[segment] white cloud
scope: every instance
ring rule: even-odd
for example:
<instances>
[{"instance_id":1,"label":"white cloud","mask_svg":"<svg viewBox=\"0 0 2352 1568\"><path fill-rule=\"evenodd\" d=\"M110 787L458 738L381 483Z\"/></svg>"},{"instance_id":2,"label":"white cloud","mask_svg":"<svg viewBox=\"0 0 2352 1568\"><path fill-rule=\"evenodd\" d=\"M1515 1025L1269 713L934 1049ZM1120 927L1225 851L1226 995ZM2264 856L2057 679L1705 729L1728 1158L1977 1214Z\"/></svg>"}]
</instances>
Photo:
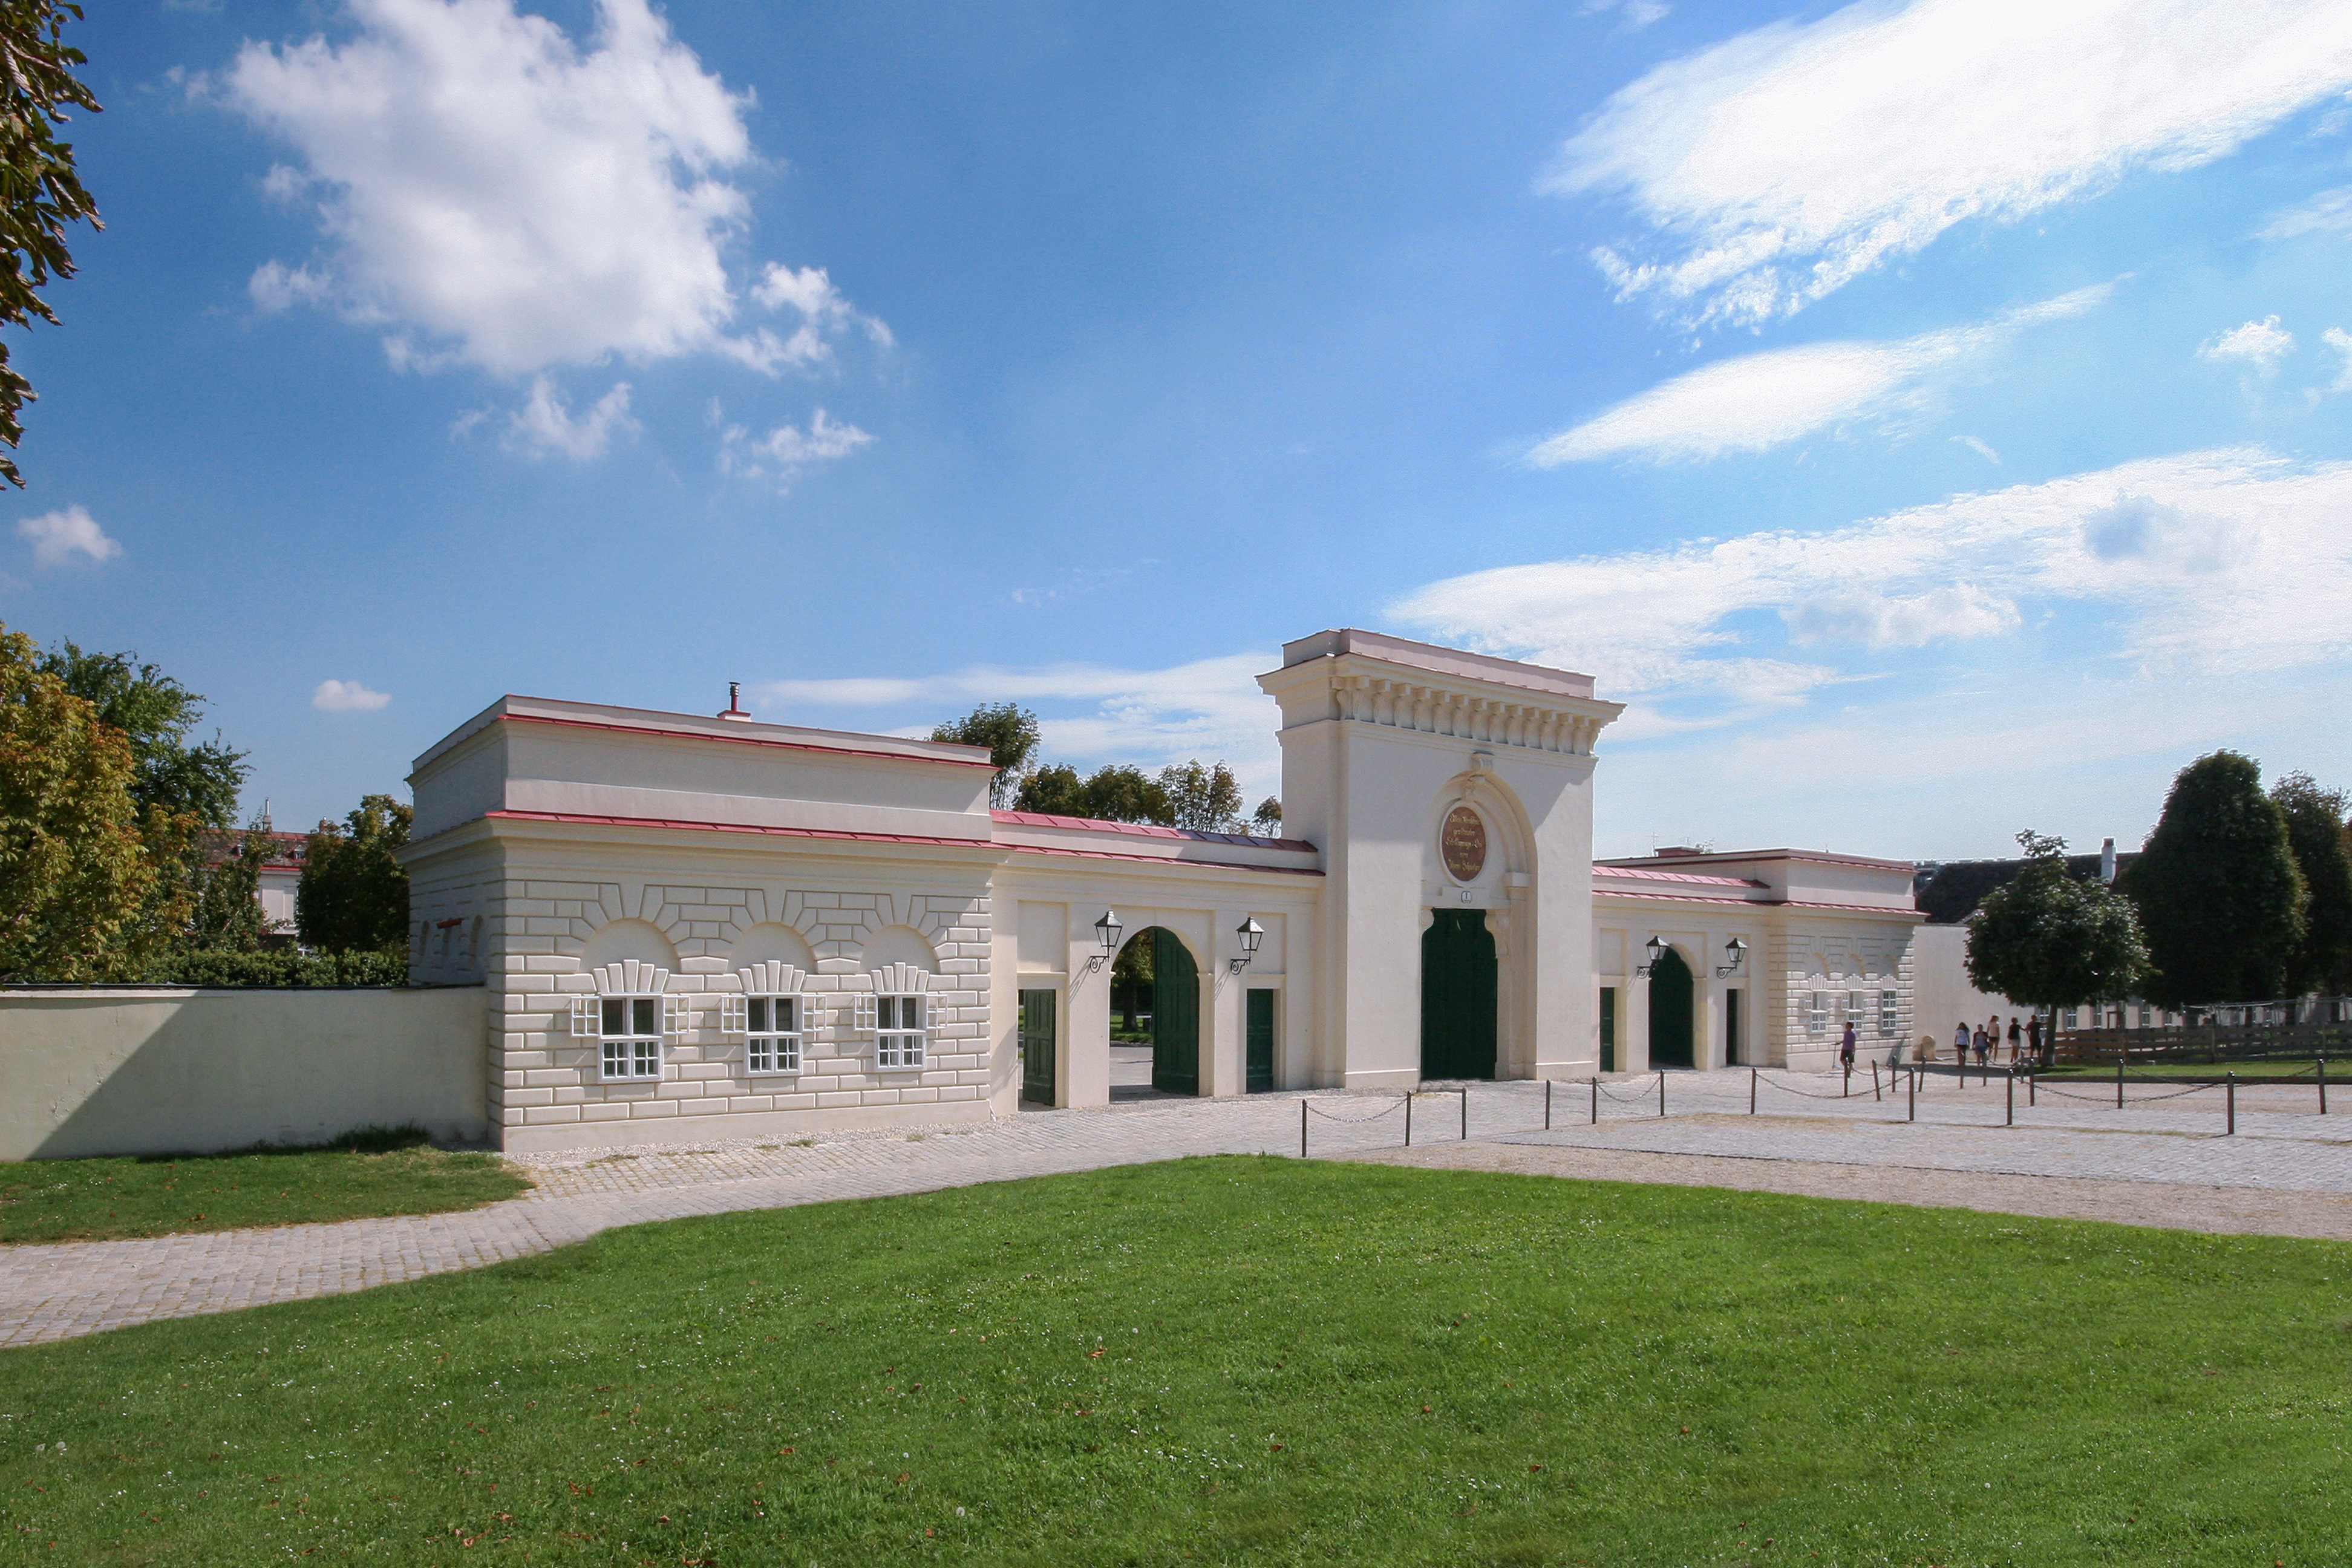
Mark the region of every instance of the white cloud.
<instances>
[{"instance_id":1,"label":"white cloud","mask_svg":"<svg viewBox=\"0 0 2352 1568\"><path fill-rule=\"evenodd\" d=\"M1243 652L1165 668L1141 670L1076 663L1042 667L978 667L923 677L772 681L754 688L753 697L765 717L809 722L809 708L882 708L914 702L928 704L940 720L956 716L980 702L1015 701L1041 709L1045 759L1089 768L1106 763L1129 763L1153 769L1175 761L1224 759L1235 769L1252 800L1278 789L1277 709L1258 689L1254 677L1281 662L1276 652Z\"/></svg>"},{"instance_id":2,"label":"white cloud","mask_svg":"<svg viewBox=\"0 0 2352 1568\"><path fill-rule=\"evenodd\" d=\"M2352 83L2352 10L2334 0L2086 0L2057 6L2032 0L1919 0L1911 5L1858 4L1811 23L1777 22L1660 66L1612 97L1538 183L1549 193L1621 195L1650 234L1639 246L1597 250L1594 258L1623 298L1650 295L1693 321L1757 322L1793 312L1882 263L1919 251L1952 225L1977 218L2008 222L2101 191L2134 170L2178 171L2208 163Z\"/></svg>"},{"instance_id":3,"label":"white cloud","mask_svg":"<svg viewBox=\"0 0 2352 1568\"><path fill-rule=\"evenodd\" d=\"M2352 391L2352 333L2347 333L2342 328L2331 327L2323 331L2322 342L2344 358L2344 366L2327 390L2337 392Z\"/></svg>"},{"instance_id":4,"label":"white cloud","mask_svg":"<svg viewBox=\"0 0 2352 1568\"><path fill-rule=\"evenodd\" d=\"M2197 350L2199 357L2218 362L2237 361L2251 366L2257 374L2266 376L2273 373L2279 362L2295 347L2292 334L2280 327L2280 318L2274 314L2262 321L2250 321L2205 342Z\"/></svg>"},{"instance_id":5,"label":"white cloud","mask_svg":"<svg viewBox=\"0 0 2352 1568\"><path fill-rule=\"evenodd\" d=\"M31 542L36 563L44 567L63 564L79 556L92 563L102 563L123 553L119 542L108 536L82 505L73 504L65 509L20 520L16 527L18 535Z\"/></svg>"},{"instance_id":6,"label":"white cloud","mask_svg":"<svg viewBox=\"0 0 2352 1568\"><path fill-rule=\"evenodd\" d=\"M2346 185L2321 192L2305 202L2274 214L2257 234L2257 237L2275 242L2313 234L2352 234L2352 185Z\"/></svg>"},{"instance_id":7,"label":"white cloud","mask_svg":"<svg viewBox=\"0 0 2352 1568\"><path fill-rule=\"evenodd\" d=\"M2021 328L2081 314L2105 301L2113 286L2100 285L2001 314L1985 322L1891 342L1829 342L1733 358L1679 375L1533 447L1526 460L1538 468L1622 455L1658 461L1708 459L1734 452L1767 450L1822 429L1860 421L1891 425L1932 405L1939 384L1967 363L1995 350Z\"/></svg>"},{"instance_id":8,"label":"white cloud","mask_svg":"<svg viewBox=\"0 0 2352 1568\"><path fill-rule=\"evenodd\" d=\"M1585 0L1581 14L1591 16L1619 13L1622 30L1629 32L1641 30L1669 15L1672 7L1662 0Z\"/></svg>"},{"instance_id":9,"label":"white cloud","mask_svg":"<svg viewBox=\"0 0 2352 1568\"><path fill-rule=\"evenodd\" d=\"M1614 696L1723 692L1748 702L1784 702L1845 677L1836 664L1792 665L1757 643L1761 617L1777 618L1791 644L1819 648L1844 642L1879 649L1999 637L2041 610L2099 628L2116 655L2145 668L2199 676L2293 669L2352 652L2352 463L2295 463L2258 449L2227 449L2148 459L2095 473L1960 497L1818 534L1759 533L1656 551L1499 568L1438 582L1408 597L1394 613L1444 637L1593 672Z\"/></svg>"},{"instance_id":10,"label":"white cloud","mask_svg":"<svg viewBox=\"0 0 2352 1568\"><path fill-rule=\"evenodd\" d=\"M391 700L388 694L369 689L360 682L330 679L320 682L314 691L311 700L313 708L328 711L373 710L383 709Z\"/></svg>"},{"instance_id":11,"label":"white cloud","mask_svg":"<svg viewBox=\"0 0 2352 1568\"><path fill-rule=\"evenodd\" d=\"M630 384L618 382L583 415L575 418L547 375L535 376L527 403L509 414L505 446L535 458L557 451L580 462L602 455L614 434L635 434L640 426L629 415Z\"/></svg>"},{"instance_id":12,"label":"white cloud","mask_svg":"<svg viewBox=\"0 0 2352 1568\"><path fill-rule=\"evenodd\" d=\"M805 430L788 423L755 438L745 426L726 425L716 403L712 406L713 423L720 426L720 443L716 463L720 472L750 479L771 479L781 488L789 489L809 468L839 459L874 442L877 437L854 426L833 421L824 408L815 409Z\"/></svg>"},{"instance_id":13,"label":"white cloud","mask_svg":"<svg viewBox=\"0 0 2352 1568\"><path fill-rule=\"evenodd\" d=\"M1996 466L2000 466L2003 461L1999 452L1980 438L1969 435L1955 435L1949 438L1954 442L1967 447Z\"/></svg>"},{"instance_id":14,"label":"white cloud","mask_svg":"<svg viewBox=\"0 0 2352 1568\"><path fill-rule=\"evenodd\" d=\"M274 167L263 188L280 200L314 203L332 254L316 266L266 262L247 286L260 307L335 302L354 319L395 324L387 348L395 367L428 369L460 359L510 376L614 355L641 363L709 351L767 371L821 359L823 324L796 350L767 330L734 331L739 304L723 253L749 218L749 197L720 175L754 160L743 117L749 96L731 93L643 0L598 0L596 35L585 49L548 18L517 12L511 0L351 0L356 35L342 43L247 44L224 77L198 84L292 143L304 167Z\"/></svg>"}]
</instances>

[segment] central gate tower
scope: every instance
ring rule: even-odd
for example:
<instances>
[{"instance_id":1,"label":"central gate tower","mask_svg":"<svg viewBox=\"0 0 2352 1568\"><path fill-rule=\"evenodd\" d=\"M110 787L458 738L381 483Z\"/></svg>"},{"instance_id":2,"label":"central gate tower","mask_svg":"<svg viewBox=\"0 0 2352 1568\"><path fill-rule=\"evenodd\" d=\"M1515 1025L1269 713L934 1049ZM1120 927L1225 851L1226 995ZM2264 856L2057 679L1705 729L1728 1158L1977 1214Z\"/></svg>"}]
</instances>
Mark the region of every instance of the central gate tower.
<instances>
[{"instance_id":1,"label":"central gate tower","mask_svg":"<svg viewBox=\"0 0 2352 1568\"><path fill-rule=\"evenodd\" d=\"M1465 969L1448 970L1436 992L1425 988L1423 958L1480 922L1494 939L1493 1076L1517 1079L1580 1077L1597 1067L1591 885L1593 743L1622 706L1595 699L1592 677L1350 629L1325 631L1285 645L1283 667L1258 679L1281 707L1284 831L1322 847L1327 881L1315 1083L1323 1086L1410 1088L1423 1079L1425 1034L1444 1037L1431 1061L1439 1069L1480 1062L1475 1035L1485 998L1463 995ZM1423 942L1442 910L1449 918L1437 943Z\"/></svg>"}]
</instances>

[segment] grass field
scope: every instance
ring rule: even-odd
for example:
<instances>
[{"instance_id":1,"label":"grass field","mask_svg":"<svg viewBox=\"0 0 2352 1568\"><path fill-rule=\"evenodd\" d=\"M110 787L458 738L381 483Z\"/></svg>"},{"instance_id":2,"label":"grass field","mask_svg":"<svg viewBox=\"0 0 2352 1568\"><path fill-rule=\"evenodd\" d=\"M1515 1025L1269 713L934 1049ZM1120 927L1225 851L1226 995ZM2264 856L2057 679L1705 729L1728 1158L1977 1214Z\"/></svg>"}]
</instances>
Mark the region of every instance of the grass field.
<instances>
[{"instance_id":1,"label":"grass field","mask_svg":"<svg viewBox=\"0 0 2352 1568\"><path fill-rule=\"evenodd\" d=\"M493 1154L447 1152L429 1147L422 1131L367 1129L327 1148L270 1148L203 1156L42 1160L0 1164L0 1243L97 1240L386 1215L450 1212L515 1195L531 1184Z\"/></svg>"},{"instance_id":2,"label":"grass field","mask_svg":"<svg viewBox=\"0 0 2352 1568\"><path fill-rule=\"evenodd\" d=\"M537 1259L353 1295L0 1353L0 1563L775 1563L2078 1564L2339 1563L2352 1531L2352 1247L1675 1188L1234 1157L641 1227Z\"/></svg>"},{"instance_id":3,"label":"grass field","mask_svg":"<svg viewBox=\"0 0 2352 1568\"><path fill-rule=\"evenodd\" d=\"M2221 1081L2227 1074L2234 1072L2241 1082L2300 1077L2312 1083L2315 1061L2305 1058L2297 1060L2252 1060L2213 1063L2179 1061L2157 1064L2131 1063L2126 1068L2126 1079L2155 1078ZM2113 1062L2102 1064L2067 1064L2046 1069L2040 1075L2047 1079L2103 1078L2112 1083L2115 1072ZM2352 1064L2329 1064L2331 1103L2338 1085L2352 1089Z\"/></svg>"}]
</instances>

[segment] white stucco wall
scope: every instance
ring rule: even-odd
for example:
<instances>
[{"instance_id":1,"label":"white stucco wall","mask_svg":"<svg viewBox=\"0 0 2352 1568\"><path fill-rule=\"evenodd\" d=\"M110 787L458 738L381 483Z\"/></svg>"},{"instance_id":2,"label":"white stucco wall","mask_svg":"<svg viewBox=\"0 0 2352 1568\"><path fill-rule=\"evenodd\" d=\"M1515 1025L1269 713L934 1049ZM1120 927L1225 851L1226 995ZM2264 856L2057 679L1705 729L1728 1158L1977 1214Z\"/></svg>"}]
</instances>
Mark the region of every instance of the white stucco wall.
<instances>
[{"instance_id":1,"label":"white stucco wall","mask_svg":"<svg viewBox=\"0 0 2352 1568\"><path fill-rule=\"evenodd\" d=\"M364 1124L421 1123L439 1138L474 1142L486 1135L482 1042L487 997L483 990L158 990L0 991L0 1069L10 1090L0 1101L0 1159L215 1151L266 1142L316 1142Z\"/></svg>"}]
</instances>

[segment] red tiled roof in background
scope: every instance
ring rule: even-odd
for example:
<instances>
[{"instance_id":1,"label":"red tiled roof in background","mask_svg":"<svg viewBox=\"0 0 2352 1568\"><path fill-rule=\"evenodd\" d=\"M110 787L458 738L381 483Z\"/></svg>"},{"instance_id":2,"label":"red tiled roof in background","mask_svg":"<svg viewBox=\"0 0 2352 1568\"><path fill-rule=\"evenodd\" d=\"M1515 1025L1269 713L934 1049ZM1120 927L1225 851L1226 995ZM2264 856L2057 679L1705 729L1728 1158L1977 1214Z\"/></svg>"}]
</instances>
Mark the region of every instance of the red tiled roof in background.
<instances>
[{"instance_id":1,"label":"red tiled roof in background","mask_svg":"<svg viewBox=\"0 0 2352 1568\"><path fill-rule=\"evenodd\" d=\"M994 821L1010 825L1050 827L1307 852L1315 852L1315 845L1300 839L1258 837L1251 835L1223 834L1146 824L1118 822L1045 814L992 809L991 816Z\"/></svg>"}]
</instances>

